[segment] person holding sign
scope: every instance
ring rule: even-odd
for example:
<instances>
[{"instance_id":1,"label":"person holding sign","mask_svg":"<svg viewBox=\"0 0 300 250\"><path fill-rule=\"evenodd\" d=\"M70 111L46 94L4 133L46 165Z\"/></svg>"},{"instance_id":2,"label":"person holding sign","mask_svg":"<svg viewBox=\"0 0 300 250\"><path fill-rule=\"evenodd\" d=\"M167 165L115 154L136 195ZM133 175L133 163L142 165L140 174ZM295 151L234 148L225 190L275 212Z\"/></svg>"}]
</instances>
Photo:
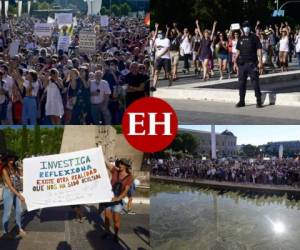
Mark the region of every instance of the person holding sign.
<instances>
[{"instance_id":1,"label":"person holding sign","mask_svg":"<svg viewBox=\"0 0 300 250\"><path fill-rule=\"evenodd\" d=\"M6 156L3 161L3 165L2 176L4 184L3 195L3 199L4 209L2 221L3 224L4 234L5 237L11 237L8 232L8 228L9 220L13 204L14 205L15 211L16 223L18 227L19 231L19 236L25 236L26 232L22 228L21 221L21 217L22 209L21 202L25 202L24 198L20 192L22 189L22 185L21 178L22 174L20 170L15 166L15 156Z\"/></svg>"},{"instance_id":2,"label":"person holding sign","mask_svg":"<svg viewBox=\"0 0 300 250\"><path fill-rule=\"evenodd\" d=\"M111 173L112 177L111 178L111 182L114 195L112 202L103 204L105 207L105 228L106 232L103 236L103 238L107 238L109 234L110 230L110 220L113 219L114 225L114 241L118 243L118 234L120 227L121 218L120 216L123 209L123 200L127 195L133 181L133 179L130 171L131 165L130 161L125 159L121 159L116 161L115 165L110 163L106 163L108 169Z\"/></svg>"}]
</instances>

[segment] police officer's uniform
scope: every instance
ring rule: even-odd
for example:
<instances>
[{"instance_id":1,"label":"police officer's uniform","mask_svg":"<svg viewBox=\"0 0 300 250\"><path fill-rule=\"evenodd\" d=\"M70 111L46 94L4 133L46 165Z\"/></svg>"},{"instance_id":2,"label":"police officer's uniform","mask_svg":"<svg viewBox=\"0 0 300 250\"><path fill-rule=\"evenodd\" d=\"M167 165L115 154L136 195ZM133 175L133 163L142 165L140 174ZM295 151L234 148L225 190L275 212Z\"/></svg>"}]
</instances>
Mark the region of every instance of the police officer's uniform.
<instances>
[{"instance_id":1,"label":"police officer's uniform","mask_svg":"<svg viewBox=\"0 0 300 250\"><path fill-rule=\"evenodd\" d=\"M257 50L262 48L259 38L255 34L251 33L248 36L242 35L238 41L236 49L240 51L240 54L237 61L238 66L239 70L238 76L239 80L239 87L240 101L237 105L237 107L241 107L245 106L246 85L248 76L250 76L251 82L253 86L255 91L255 95L257 99L257 107L262 107L261 98L261 92L259 82L259 72L258 67Z\"/></svg>"}]
</instances>

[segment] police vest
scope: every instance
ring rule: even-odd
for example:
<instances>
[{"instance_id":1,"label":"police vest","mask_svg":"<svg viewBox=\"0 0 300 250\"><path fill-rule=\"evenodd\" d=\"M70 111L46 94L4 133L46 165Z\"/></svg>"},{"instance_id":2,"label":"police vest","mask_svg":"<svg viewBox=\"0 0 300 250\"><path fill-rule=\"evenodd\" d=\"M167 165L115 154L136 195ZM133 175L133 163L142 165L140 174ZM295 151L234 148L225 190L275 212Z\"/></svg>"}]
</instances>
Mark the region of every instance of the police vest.
<instances>
[{"instance_id":1,"label":"police vest","mask_svg":"<svg viewBox=\"0 0 300 250\"><path fill-rule=\"evenodd\" d=\"M248 36L242 36L239 41L239 45L240 55L238 59L238 63L241 64L249 62L256 63L258 62L257 55L257 49L259 49L259 43L260 43L258 39L255 35L251 34Z\"/></svg>"}]
</instances>

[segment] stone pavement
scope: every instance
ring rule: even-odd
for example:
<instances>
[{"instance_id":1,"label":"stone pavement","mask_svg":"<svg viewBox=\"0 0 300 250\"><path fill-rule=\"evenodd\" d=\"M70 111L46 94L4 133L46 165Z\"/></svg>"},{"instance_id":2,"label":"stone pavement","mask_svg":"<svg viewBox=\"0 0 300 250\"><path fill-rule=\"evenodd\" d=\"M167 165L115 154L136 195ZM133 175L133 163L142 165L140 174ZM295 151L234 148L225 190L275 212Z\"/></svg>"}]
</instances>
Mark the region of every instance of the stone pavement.
<instances>
[{"instance_id":1,"label":"stone pavement","mask_svg":"<svg viewBox=\"0 0 300 250\"><path fill-rule=\"evenodd\" d=\"M139 250L150 249L149 242L150 242L149 227L149 204L145 205L141 204L134 204L133 209L137 215L122 215L120 235L120 240L118 244L113 242L111 237L107 239L102 239L101 236L104 232L102 225L103 221L98 214L96 205L85 206L84 208L87 218L83 223L79 223L74 220L74 215L70 207L49 208L38 211L34 211L27 213L23 216L23 221L27 235L21 239L9 240L0 238L0 249L3 250L57 250L115 250L135 249ZM15 228L11 228L12 234L16 234ZM4 210L0 209L0 219ZM0 229L3 230L1 224ZM14 223L11 220L11 225Z\"/></svg>"},{"instance_id":2,"label":"stone pavement","mask_svg":"<svg viewBox=\"0 0 300 250\"><path fill-rule=\"evenodd\" d=\"M183 73L183 61L180 61L180 63L178 69L178 80L173 83L173 87L174 86L184 85L188 83L193 83L197 82L202 81L202 76L196 76L194 73L194 68L192 67L189 74L187 73ZM214 76L212 76L208 82L213 82L219 80L220 77L218 67L217 61L215 60ZM293 58L292 63L289 63L289 71L292 71L299 70L299 67L298 62L296 58ZM168 80L164 80L164 76L163 69L160 76L159 86L162 87L167 87L169 83ZM266 74L275 73L279 73L281 72L279 68L275 67L275 72L269 70L265 72ZM224 74L225 78L223 79L227 79L227 74ZM233 77L237 77L235 76L233 75Z\"/></svg>"}]
</instances>

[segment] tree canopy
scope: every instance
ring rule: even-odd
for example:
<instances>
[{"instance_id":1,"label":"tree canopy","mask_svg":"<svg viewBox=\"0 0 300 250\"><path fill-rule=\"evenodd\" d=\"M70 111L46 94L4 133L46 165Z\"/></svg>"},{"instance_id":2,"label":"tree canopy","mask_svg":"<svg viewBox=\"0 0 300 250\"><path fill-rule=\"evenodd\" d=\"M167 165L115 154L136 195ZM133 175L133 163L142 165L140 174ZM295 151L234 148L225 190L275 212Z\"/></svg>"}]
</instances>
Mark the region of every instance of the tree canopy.
<instances>
[{"instance_id":1,"label":"tree canopy","mask_svg":"<svg viewBox=\"0 0 300 250\"><path fill-rule=\"evenodd\" d=\"M29 128L25 126L19 129L7 127L2 130L5 136L6 145L8 150L15 153L18 157L23 158L30 155L42 155L55 154L60 152L61 143L64 129L61 127L44 127L36 126L33 128Z\"/></svg>"},{"instance_id":2,"label":"tree canopy","mask_svg":"<svg viewBox=\"0 0 300 250\"><path fill-rule=\"evenodd\" d=\"M211 28L214 20L218 20L218 28L223 29L228 29L232 23L241 22L248 19L254 28L257 19L266 24L271 24L281 20L279 19L272 18L272 14L276 7L274 0L249 0L246 5L243 0L188 0L190 1L182 0L166 0L162 1L158 0L152 0L150 4L152 17L151 15L152 26L156 22L163 24L172 24L173 22L177 22L181 28L186 27L193 28L196 19L198 19L203 27L207 28ZM299 8L295 8L296 5L291 4L285 8L288 18L284 18L290 22L296 24L300 23L298 12ZM280 0L281 5L286 0Z\"/></svg>"}]
</instances>

